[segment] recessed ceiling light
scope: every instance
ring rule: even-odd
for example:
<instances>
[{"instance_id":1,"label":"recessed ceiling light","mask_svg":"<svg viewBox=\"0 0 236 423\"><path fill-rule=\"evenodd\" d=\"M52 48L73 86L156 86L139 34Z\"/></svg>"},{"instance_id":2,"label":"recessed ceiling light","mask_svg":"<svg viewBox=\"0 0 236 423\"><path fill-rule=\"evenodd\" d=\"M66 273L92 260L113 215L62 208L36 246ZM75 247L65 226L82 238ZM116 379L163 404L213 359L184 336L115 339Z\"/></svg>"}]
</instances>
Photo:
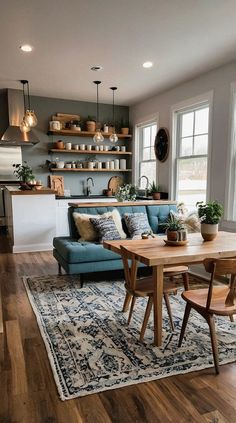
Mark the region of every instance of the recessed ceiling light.
<instances>
[{"instance_id":1,"label":"recessed ceiling light","mask_svg":"<svg viewBox=\"0 0 236 423\"><path fill-rule=\"evenodd\" d=\"M27 44L20 46L20 49L25 52L31 52L33 49L34 48L30 45Z\"/></svg>"},{"instance_id":2,"label":"recessed ceiling light","mask_svg":"<svg viewBox=\"0 0 236 423\"><path fill-rule=\"evenodd\" d=\"M99 65L95 65L97 66L92 66L90 69L93 71L99 71L103 70L103 67Z\"/></svg>"},{"instance_id":3,"label":"recessed ceiling light","mask_svg":"<svg viewBox=\"0 0 236 423\"><path fill-rule=\"evenodd\" d=\"M149 61L145 62L144 62L142 66L145 68L151 68L153 66L153 62Z\"/></svg>"}]
</instances>

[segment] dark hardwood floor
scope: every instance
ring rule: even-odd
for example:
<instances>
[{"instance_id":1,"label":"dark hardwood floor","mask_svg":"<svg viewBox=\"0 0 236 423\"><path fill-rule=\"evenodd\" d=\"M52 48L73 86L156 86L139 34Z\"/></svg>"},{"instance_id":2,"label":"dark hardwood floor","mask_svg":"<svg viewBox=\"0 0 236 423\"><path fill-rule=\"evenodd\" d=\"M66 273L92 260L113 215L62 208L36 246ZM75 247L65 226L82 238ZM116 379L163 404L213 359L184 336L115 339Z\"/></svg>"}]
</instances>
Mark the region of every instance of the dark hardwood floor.
<instances>
[{"instance_id":1,"label":"dark hardwood floor","mask_svg":"<svg viewBox=\"0 0 236 423\"><path fill-rule=\"evenodd\" d=\"M44 345L37 324L22 283L21 276L28 275L57 274L57 265L50 252L10 254L5 235L0 235L0 415L0 423L36 423L40 422L51 423L55 422L68 423L105 423L114 422L118 423L195 422L210 422L215 423L236 422L236 363L220 367L220 375L216 376L213 368L198 372L166 378L161 380L126 387L63 402L59 399Z\"/></svg>"}]
</instances>

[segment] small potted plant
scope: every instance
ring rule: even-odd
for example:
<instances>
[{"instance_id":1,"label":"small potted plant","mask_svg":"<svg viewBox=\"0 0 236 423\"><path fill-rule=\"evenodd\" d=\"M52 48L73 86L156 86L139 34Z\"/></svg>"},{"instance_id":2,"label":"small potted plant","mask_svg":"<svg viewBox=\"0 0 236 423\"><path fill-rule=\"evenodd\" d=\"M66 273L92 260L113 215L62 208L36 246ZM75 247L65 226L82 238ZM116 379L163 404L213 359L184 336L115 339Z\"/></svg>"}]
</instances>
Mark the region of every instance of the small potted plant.
<instances>
[{"instance_id":1,"label":"small potted plant","mask_svg":"<svg viewBox=\"0 0 236 423\"><path fill-rule=\"evenodd\" d=\"M201 234L205 242L206 241L211 241L217 236L218 230L218 225L220 220L223 215L224 210L222 204L221 204L217 201L211 201L205 203L201 202L197 202L196 204L198 213L198 216L200 220L201 226Z\"/></svg>"},{"instance_id":2,"label":"small potted plant","mask_svg":"<svg viewBox=\"0 0 236 423\"><path fill-rule=\"evenodd\" d=\"M13 172L19 180L21 185L22 189L27 189L29 188L27 184L28 183L35 179L31 166L28 165L26 161L24 161L23 164L13 164L14 170Z\"/></svg>"},{"instance_id":3,"label":"small potted plant","mask_svg":"<svg viewBox=\"0 0 236 423\"><path fill-rule=\"evenodd\" d=\"M87 120L86 121L86 130L89 132L95 132L96 128L96 119L92 118L94 117L88 116Z\"/></svg>"},{"instance_id":4,"label":"small potted plant","mask_svg":"<svg viewBox=\"0 0 236 423\"><path fill-rule=\"evenodd\" d=\"M179 236L179 232L181 232L186 231L183 224L182 219L177 216L173 214L170 214L170 215L166 221L159 225L164 227L166 231L167 239L169 241L175 241L175 242L179 240L179 238L184 238Z\"/></svg>"},{"instance_id":5,"label":"small potted plant","mask_svg":"<svg viewBox=\"0 0 236 423\"><path fill-rule=\"evenodd\" d=\"M118 201L122 202L125 201L134 201L136 200L137 190L136 186L131 184L126 184L124 185L119 187L115 195Z\"/></svg>"},{"instance_id":6,"label":"small potted plant","mask_svg":"<svg viewBox=\"0 0 236 423\"><path fill-rule=\"evenodd\" d=\"M161 199L161 195L160 188L154 181L150 184L150 188L148 189L148 193L152 196L154 200L159 200Z\"/></svg>"},{"instance_id":7,"label":"small potted plant","mask_svg":"<svg viewBox=\"0 0 236 423\"><path fill-rule=\"evenodd\" d=\"M130 134L129 133L129 125L128 121L127 121L123 119L121 121L121 134L126 135Z\"/></svg>"}]
</instances>

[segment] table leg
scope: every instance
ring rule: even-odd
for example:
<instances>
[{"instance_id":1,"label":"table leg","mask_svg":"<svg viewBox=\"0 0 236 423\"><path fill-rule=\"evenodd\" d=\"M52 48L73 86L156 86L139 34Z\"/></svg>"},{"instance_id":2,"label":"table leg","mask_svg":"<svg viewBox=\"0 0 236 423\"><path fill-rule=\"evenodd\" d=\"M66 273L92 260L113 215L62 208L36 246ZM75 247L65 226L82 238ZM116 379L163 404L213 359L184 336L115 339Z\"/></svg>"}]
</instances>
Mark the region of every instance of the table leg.
<instances>
[{"instance_id":1,"label":"table leg","mask_svg":"<svg viewBox=\"0 0 236 423\"><path fill-rule=\"evenodd\" d=\"M163 265L158 265L160 266L153 266L154 289L153 300L154 322L154 344L157 346L161 346L162 342L162 309L163 287Z\"/></svg>"}]
</instances>

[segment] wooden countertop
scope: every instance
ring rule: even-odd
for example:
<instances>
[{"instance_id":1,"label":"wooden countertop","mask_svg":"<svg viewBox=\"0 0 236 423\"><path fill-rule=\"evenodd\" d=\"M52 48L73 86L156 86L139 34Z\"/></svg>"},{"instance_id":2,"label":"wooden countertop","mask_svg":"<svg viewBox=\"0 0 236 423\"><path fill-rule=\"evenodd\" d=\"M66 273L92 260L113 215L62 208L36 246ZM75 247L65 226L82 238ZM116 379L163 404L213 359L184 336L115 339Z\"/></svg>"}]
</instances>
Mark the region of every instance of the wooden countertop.
<instances>
[{"instance_id":1,"label":"wooden countertop","mask_svg":"<svg viewBox=\"0 0 236 423\"><path fill-rule=\"evenodd\" d=\"M45 195L52 194L56 195L57 193L56 191L46 187L43 187L39 190L35 190L37 189L33 188L30 190L20 190L22 189L15 187L17 186L6 186L5 188L9 191L10 195Z\"/></svg>"},{"instance_id":2,"label":"wooden countertop","mask_svg":"<svg viewBox=\"0 0 236 423\"><path fill-rule=\"evenodd\" d=\"M168 200L148 200L144 201L140 200L136 201L113 202L100 202L94 203L96 202L90 202L90 204L88 199L88 202L84 203L76 202L77 203L73 202L67 203L72 207L101 207L105 206L114 207L121 206L125 207L130 206L134 206L161 205L176 205L177 203L176 201Z\"/></svg>"}]
</instances>

